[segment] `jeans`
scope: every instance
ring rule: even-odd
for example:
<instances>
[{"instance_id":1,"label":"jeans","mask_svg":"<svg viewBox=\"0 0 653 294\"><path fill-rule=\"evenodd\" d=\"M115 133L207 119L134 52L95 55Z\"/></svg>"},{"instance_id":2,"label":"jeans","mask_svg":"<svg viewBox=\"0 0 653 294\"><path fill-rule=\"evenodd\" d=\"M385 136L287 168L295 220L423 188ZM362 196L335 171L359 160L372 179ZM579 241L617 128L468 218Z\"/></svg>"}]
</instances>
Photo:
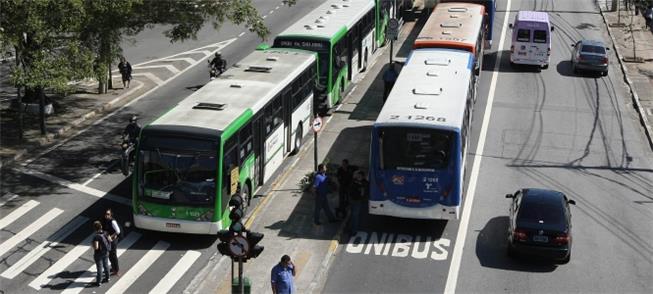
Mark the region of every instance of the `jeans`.
<instances>
[{"instance_id":1,"label":"jeans","mask_svg":"<svg viewBox=\"0 0 653 294\"><path fill-rule=\"evenodd\" d=\"M330 208L327 196L325 195L316 195L315 202L314 219L314 223L318 225L320 217L320 213L323 209L324 210L329 220L331 221L335 220L335 218Z\"/></svg>"},{"instance_id":2,"label":"jeans","mask_svg":"<svg viewBox=\"0 0 653 294\"><path fill-rule=\"evenodd\" d=\"M102 279L102 274L104 273L106 281L107 279L108 281L110 275L109 270L109 257L108 253L104 253L106 254L102 254L94 255L94 258L96 266L97 273L96 277L96 281L98 284L101 283Z\"/></svg>"},{"instance_id":3,"label":"jeans","mask_svg":"<svg viewBox=\"0 0 653 294\"><path fill-rule=\"evenodd\" d=\"M360 219L360 211L362 206L362 202L360 201L352 201L351 204L350 225L350 229L352 233L356 233L358 230Z\"/></svg>"}]
</instances>

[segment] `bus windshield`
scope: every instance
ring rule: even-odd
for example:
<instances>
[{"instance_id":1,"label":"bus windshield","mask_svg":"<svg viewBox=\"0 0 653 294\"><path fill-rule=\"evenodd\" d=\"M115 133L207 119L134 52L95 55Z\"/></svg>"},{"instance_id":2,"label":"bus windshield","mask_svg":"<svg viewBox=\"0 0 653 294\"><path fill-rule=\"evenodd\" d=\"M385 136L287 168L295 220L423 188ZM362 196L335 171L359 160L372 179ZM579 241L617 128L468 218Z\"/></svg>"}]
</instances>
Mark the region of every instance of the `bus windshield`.
<instances>
[{"instance_id":1,"label":"bus windshield","mask_svg":"<svg viewBox=\"0 0 653 294\"><path fill-rule=\"evenodd\" d=\"M452 132L425 128L387 127L379 130L379 136L382 141L382 169L391 170L424 171L433 171L437 169L442 169L448 166L454 136Z\"/></svg>"},{"instance_id":2,"label":"bus windshield","mask_svg":"<svg viewBox=\"0 0 653 294\"><path fill-rule=\"evenodd\" d=\"M326 88L328 79L329 67L329 58L330 44L328 41L310 40L305 40L293 38L284 39L282 38L276 38L274 42L274 47L285 48L293 48L306 50L311 51L318 53L318 64L319 68L318 83L324 88Z\"/></svg>"},{"instance_id":3,"label":"bus windshield","mask_svg":"<svg viewBox=\"0 0 653 294\"><path fill-rule=\"evenodd\" d=\"M173 149L161 147L148 146L146 138L140 153L140 172L139 182L143 199L154 202L166 204L204 206L213 206L216 192L216 171L217 163L215 151L203 150ZM196 140L166 138L164 146L173 146L186 145Z\"/></svg>"}]
</instances>

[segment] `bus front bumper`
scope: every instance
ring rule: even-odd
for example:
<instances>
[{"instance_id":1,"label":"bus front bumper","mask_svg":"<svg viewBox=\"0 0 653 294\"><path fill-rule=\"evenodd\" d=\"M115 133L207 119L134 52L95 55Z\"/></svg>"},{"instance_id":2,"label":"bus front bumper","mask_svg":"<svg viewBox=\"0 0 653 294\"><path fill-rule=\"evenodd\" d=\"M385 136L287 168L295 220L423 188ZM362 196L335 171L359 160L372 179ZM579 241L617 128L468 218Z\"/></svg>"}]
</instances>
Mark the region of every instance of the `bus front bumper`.
<instances>
[{"instance_id":1,"label":"bus front bumper","mask_svg":"<svg viewBox=\"0 0 653 294\"><path fill-rule=\"evenodd\" d=\"M156 231L178 233L180 233L210 235L216 235L221 226L221 222L214 223L212 222L207 222L183 220L154 217L136 214L134 217L134 223L135 227L142 229Z\"/></svg>"},{"instance_id":2,"label":"bus front bumper","mask_svg":"<svg viewBox=\"0 0 653 294\"><path fill-rule=\"evenodd\" d=\"M435 205L435 206L423 208L415 208L402 206L387 200L385 201L369 201L369 214L376 215L383 215L401 218L416 219L434 219L457 220L459 216L459 207L451 206Z\"/></svg>"}]
</instances>

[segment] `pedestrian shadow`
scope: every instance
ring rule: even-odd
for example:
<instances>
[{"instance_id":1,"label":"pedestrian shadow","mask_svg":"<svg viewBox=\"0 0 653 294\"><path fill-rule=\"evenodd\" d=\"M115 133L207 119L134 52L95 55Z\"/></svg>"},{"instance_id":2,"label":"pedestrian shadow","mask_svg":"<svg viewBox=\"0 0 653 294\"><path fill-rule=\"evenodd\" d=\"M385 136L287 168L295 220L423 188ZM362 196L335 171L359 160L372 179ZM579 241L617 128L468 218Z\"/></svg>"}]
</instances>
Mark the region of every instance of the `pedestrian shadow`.
<instances>
[{"instance_id":1,"label":"pedestrian shadow","mask_svg":"<svg viewBox=\"0 0 653 294\"><path fill-rule=\"evenodd\" d=\"M507 235L509 224L509 216L501 216L490 219L485 225L482 230L478 231L476 246L476 254L482 267L492 268L516 271L531 272L550 272L556 269L556 265L550 262L523 257L510 258L507 254Z\"/></svg>"}]
</instances>

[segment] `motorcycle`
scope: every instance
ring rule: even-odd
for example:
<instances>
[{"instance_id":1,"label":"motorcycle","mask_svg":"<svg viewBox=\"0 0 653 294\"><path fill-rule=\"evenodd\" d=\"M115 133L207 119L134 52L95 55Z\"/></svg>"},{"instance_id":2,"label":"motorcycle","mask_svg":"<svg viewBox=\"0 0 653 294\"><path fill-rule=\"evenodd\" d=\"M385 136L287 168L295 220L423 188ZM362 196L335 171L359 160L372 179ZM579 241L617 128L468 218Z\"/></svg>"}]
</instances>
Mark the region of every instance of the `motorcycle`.
<instances>
[{"instance_id":1,"label":"motorcycle","mask_svg":"<svg viewBox=\"0 0 653 294\"><path fill-rule=\"evenodd\" d=\"M209 80L213 80L220 76L226 69L226 62L225 60L221 60L220 65L213 65L211 61L208 61L210 70L209 73Z\"/></svg>"},{"instance_id":2,"label":"motorcycle","mask_svg":"<svg viewBox=\"0 0 653 294\"><path fill-rule=\"evenodd\" d=\"M129 176L133 168L133 154L135 150L135 145L130 139L128 135L124 134L122 137L121 150L122 148L121 157L121 170L124 176Z\"/></svg>"}]
</instances>

